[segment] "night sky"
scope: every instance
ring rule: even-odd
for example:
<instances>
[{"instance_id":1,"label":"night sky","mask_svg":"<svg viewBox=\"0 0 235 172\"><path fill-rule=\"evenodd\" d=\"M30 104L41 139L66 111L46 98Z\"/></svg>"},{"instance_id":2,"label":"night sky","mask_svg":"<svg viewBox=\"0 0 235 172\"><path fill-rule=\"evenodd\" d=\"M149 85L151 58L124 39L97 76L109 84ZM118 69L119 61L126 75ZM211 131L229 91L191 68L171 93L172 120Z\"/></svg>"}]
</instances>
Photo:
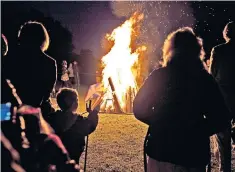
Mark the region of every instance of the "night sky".
<instances>
[{"instance_id":1,"label":"night sky","mask_svg":"<svg viewBox=\"0 0 235 172\"><path fill-rule=\"evenodd\" d=\"M211 47L223 42L222 33L223 28L227 22L235 19L234 11L235 7L235 2L162 2L158 1L154 2L117 2L115 3L106 1L96 2L89 1L85 2L73 2L6 2L2 3L2 8L4 8L4 3L14 3L19 8L26 9L35 8L42 12L47 16L51 16L55 19L59 21L72 32L73 36L74 52L79 53L81 48L90 48L95 54L99 55L101 51L101 41L105 34L110 32L119 25L133 13L137 10L145 14L145 19L141 29L140 42L145 44L149 47L149 51L153 54L159 52L165 38L168 33L182 26L191 26L195 28L197 33L203 38L206 45L206 49L211 49Z\"/></svg>"},{"instance_id":2,"label":"night sky","mask_svg":"<svg viewBox=\"0 0 235 172\"><path fill-rule=\"evenodd\" d=\"M110 32L121 23L123 19L118 18L113 14L109 4L109 2L23 2L19 3L15 2L19 8L29 9L30 8L35 8L42 12L47 16L51 16L55 19L59 21L72 32L73 36L74 52L79 53L81 48L88 48L92 50L95 54L100 53L101 43L100 44L101 39L106 33Z\"/></svg>"}]
</instances>

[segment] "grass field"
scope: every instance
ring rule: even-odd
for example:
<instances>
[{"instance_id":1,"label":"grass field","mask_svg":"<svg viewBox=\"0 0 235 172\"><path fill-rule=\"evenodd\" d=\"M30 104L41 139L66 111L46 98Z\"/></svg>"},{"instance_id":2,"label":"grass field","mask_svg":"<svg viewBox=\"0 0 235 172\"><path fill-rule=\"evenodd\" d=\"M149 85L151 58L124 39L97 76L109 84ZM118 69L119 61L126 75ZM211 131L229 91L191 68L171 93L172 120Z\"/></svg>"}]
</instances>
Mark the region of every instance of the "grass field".
<instances>
[{"instance_id":1,"label":"grass field","mask_svg":"<svg viewBox=\"0 0 235 172\"><path fill-rule=\"evenodd\" d=\"M143 163L143 145L144 139L147 129L146 125L136 120L133 115L117 114L99 114L99 123L95 132L89 136L89 142L87 162L87 172L144 172ZM84 100L84 95L88 87L81 87L79 92L80 98L80 106L79 111L84 113L85 109ZM213 172L218 172L217 163L213 156ZM81 160L81 165L83 164L84 160ZM192 157L193 155L193 148L192 150Z\"/></svg>"},{"instance_id":2,"label":"grass field","mask_svg":"<svg viewBox=\"0 0 235 172\"><path fill-rule=\"evenodd\" d=\"M100 118L98 126L95 132L89 136L89 141L87 167L87 172L144 172L143 163L143 146L144 138L146 133L147 127L146 125L136 120L133 115L104 114L100 114ZM215 158L213 155L212 168L212 172L218 172L218 164L215 160ZM233 164L235 157L233 154ZM233 165L234 172L235 170L234 163ZM193 155L193 148L192 150L192 157ZM82 163L84 162L82 159Z\"/></svg>"},{"instance_id":3,"label":"grass field","mask_svg":"<svg viewBox=\"0 0 235 172\"><path fill-rule=\"evenodd\" d=\"M91 134L89 138L89 143L87 165L87 171L94 172L101 172L105 171L110 172L119 172L132 171L134 172L143 171L143 145L144 139L146 132L147 127L143 124L134 119L134 115L128 115L106 114L100 114L100 119L99 124L95 133Z\"/></svg>"}]
</instances>

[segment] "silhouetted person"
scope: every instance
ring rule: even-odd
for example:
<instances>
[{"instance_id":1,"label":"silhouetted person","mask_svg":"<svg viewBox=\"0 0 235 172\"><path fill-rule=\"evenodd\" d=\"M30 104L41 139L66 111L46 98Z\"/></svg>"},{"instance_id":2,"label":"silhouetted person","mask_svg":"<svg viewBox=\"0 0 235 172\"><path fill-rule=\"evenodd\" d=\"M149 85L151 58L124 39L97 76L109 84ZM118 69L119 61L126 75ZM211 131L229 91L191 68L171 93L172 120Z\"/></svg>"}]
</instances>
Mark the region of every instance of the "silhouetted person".
<instances>
[{"instance_id":1,"label":"silhouetted person","mask_svg":"<svg viewBox=\"0 0 235 172\"><path fill-rule=\"evenodd\" d=\"M51 129L40 114L31 114L32 112L32 107L28 106L22 106L21 98L17 95L18 91L16 87L10 82L6 79L5 63L8 59L7 55L8 45L6 37L3 34L1 42L2 47L1 51L3 66L2 72L1 83L1 103L6 103L10 102L12 106L10 110L11 114L11 119L6 121L1 121L1 140L2 156L4 157L2 160L2 170L7 172L14 171L38 171L42 172L47 170L49 164L53 164L57 166L57 171L79 171L74 168L75 164L67 161L71 160L64 146L59 137L51 133ZM20 109L25 109L20 113L15 114L17 115L13 115L13 107ZM28 124L33 122L34 128L27 130ZM26 131L29 131L30 135L22 129L25 127ZM28 120L23 120L23 116ZM31 113L28 113L31 108ZM41 131L41 134L38 133Z\"/></svg>"},{"instance_id":2,"label":"silhouetted person","mask_svg":"<svg viewBox=\"0 0 235 172\"><path fill-rule=\"evenodd\" d=\"M17 89L19 95L24 103L31 105L35 107L40 107L44 103L48 101L51 92L54 86L56 79L57 70L56 61L45 53L49 46L49 37L48 33L46 29L42 23L30 21L21 26L18 34L19 44L17 50L11 51L10 57L10 61L8 63L8 79L10 79Z\"/></svg>"},{"instance_id":3,"label":"silhouetted person","mask_svg":"<svg viewBox=\"0 0 235 172\"><path fill-rule=\"evenodd\" d=\"M210 71L213 76L219 85L222 92L227 105L228 106L230 110L232 115L233 121L235 120L235 75L234 77L235 71L235 23L233 22L229 22L225 27L223 33L224 38L226 42L226 43L214 47L211 53L211 62ZM220 155L220 168L226 172L227 172L227 169L231 168L231 138L230 127L228 130L217 134L217 139ZM233 140L235 141L234 137Z\"/></svg>"},{"instance_id":4,"label":"silhouetted person","mask_svg":"<svg viewBox=\"0 0 235 172\"><path fill-rule=\"evenodd\" d=\"M68 69L69 79L72 86L72 88L76 89L74 87L75 82L74 79L75 81L74 77L73 64L74 63L70 63Z\"/></svg>"},{"instance_id":5,"label":"silhouetted person","mask_svg":"<svg viewBox=\"0 0 235 172\"><path fill-rule=\"evenodd\" d=\"M74 73L75 81L76 90L79 91L80 83L79 68L78 64L75 60L73 63L73 69Z\"/></svg>"},{"instance_id":6,"label":"silhouetted person","mask_svg":"<svg viewBox=\"0 0 235 172\"><path fill-rule=\"evenodd\" d=\"M147 168L147 172L205 172L210 159L210 136L223 130L228 126L229 120L229 112L223 100L223 98L216 83L206 70L202 60L204 54L202 44L202 40L196 36L191 28L186 27L169 34L164 43L163 50L163 67L153 71L138 92L134 101L134 114L137 119L149 125L149 129L147 139L146 152L149 157Z\"/></svg>"},{"instance_id":7,"label":"silhouetted person","mask_svg":"<svg viewBox=\"0 0 235 172\"><path fill-rule=\"evenodd\" d=\"M6 81L7 77L6 76L6 63L5 63L8 57L7 58L8 50L8 42L6 37L2 34L1 35L1 54L2 62L1 79L1 103L14 102L12 102L14 99L12 95L12 91L9 87Z\"/></svg>"},{"instance_id":8,"label":"silhouetted person","mask_svg":"<svg viewBox=\"0 0 235 172\"><path fill-rule=\"evenodd\" d=\"M94 110L90 113L89 114L87 118L84 117L76 113L76 111L78 107L78 95L76 90L75 89L63 88L58 92L57 97L57 102L61 110L59 110L49 116L49 121L50 125L54 128L56 134L60 137L68 151L72 159L73 159L78 162L81 155L84 150L85 142L85 136L86 136L92 133L96 129L98 122L98 116L99 108Z\"/></svg>"},{"instance_id":9,"label":"silhouetted person","mask_svg":"<svg viewBox=\"0 0 235 172\"><path fill-rule=\"evenodd\" d=\"M62 63L62 75L61 76L62 88L65 87L69 88L70 86L70 82L69 84L70 80L69 82L70 77L69 79L69 73L67 63L68 62L64 60Z\"/></svg>"},{"instance_id":10,"label":"silhouetted person","mask_svg":"<svg viewBox=\"0 0 235 172\"><path fill-rule=\"evenodd\" d=\"M19 138L20 134L19 130L17 130L15 125L13 125L12 120L12 118L9 119L11 120L7 120L1 119L1 154L3 158L1 160L2 167L1 168L2 171L7 171L11 172L16 171L24 171L21 166L19 162L20 162L20 157L18 152L15 148L14 146L16 146L20 143ZM5 61L7 57L8 49L8 42L6 37L2 34L1 35L1 56L2 60L1 81L1 104L10 103L11 103L11 107L14 107L17 103L15 100L14 96L12 94L12 89L8 86L5 73ZM11 108L10 111L11 113L13 108ZM6 136L4 135L7 134Z\"/></svg>"},{"instance_id":11,"label":"silhouetted person","mask_svg":"<svg viewBox=\"0 0 235 172\"><path fill-rule=\"evenodd\" d=\"M70 64L68 69L69 73L69 79L72 86L72 87L78 91L79 89L80 82L79 73L78 65L76 61L75 61L71 63Z\"/></svg>"}]
</instances>

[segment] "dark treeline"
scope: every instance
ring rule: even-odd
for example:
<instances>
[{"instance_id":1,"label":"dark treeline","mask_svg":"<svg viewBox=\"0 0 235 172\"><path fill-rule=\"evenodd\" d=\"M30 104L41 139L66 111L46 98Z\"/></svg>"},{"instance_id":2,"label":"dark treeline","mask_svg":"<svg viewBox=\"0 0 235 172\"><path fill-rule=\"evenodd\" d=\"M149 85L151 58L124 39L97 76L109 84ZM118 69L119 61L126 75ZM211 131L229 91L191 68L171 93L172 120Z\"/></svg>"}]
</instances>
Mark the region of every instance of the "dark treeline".
<instances>
[{"instance_id":1,"label":"dark treeline","mask_svg":"<svg viewBox=\"0 0 235 172\"><path fill-rule=\"evenodd\" d=\"M6 36L9 42L9 50L17 44L17 34L19 29L21 25L30 20L32 21L36 21L41 22L44 24L48 31L50 36L50 45L48 50L47 53L51 56L56 59L58 63L65 59L69 59L70 60L72 56L73 47L72 40L72 35L70 31L66 28L62 26L60 22L55 20L51 17L46 17L44 14L37 10L32 8L29 10L22 10L21 8L17 8L16 6L6 3L2 9L2 31Z\"/></svg>"},{"instance_id":2,"label":"dark treeline","mask_svg":"<svg viewBox=\"0 0 235 172\"><path fill-rule=\"evenodd\" d=\"M96 65L97 63L93 54L91 50L81 50L80 54L73 52L74 47L72 42L73 36L71 32L58 21L49 16L44 15L44 14L36 9L32 8L28 9L24 8L19 8L13 3L2 3L2 32L7 37L9 44L9 51L14 54L14 48L17 44L18 31L22 24L28 21L37 21L43 23L47 29L50 37L50 44L49 48L46 53L52 57L57 61L58 71L58 78L60 78L61 70L61 64L64 59L69 63L73 61L77 61L80 68L80 72L81 84L89 85L95 83L95 79ZM14 55L17 56L17 54Z\"/></svg>"},{"instance_id":3,"label":"dark treeline","mask_svg":"<svg viewBox=\"0 0 235 172\"><path fill-rule=\"evenodd\" d=\"M43 23L47 29L49 33L50 37L50 45L47 53L55 59L56 59L58 67L58 72L60 72L60 65L63 59L69 61L77 60L81 70L81 83L88 84L92 84L95 80L95 74L97 63L97 57L89 50L83 50L78 54L73 52L73 36L71 32L58 21L47 15L33 8L22 8L28 2L21 2L24 4L8 2L4 2L2 5L2 31L6 36L9 42L9 50L12 50L17 43L17 32L19 29L20 25L29 20L36 20ZM206 52L206 59L209 59L211 50L214 46L225 42L224 41L222 31L226 23L230 21L235 21L235 15L234 10L235 8L235 4L231 2L189 2L190 5L193 11L193 15L195 19L194 26L195 33L203 39L205 52ZM161 55L160 47L156 47L157 49L154 53L147 56L155 56L149 59L154 59L151 63L149 67L150 72L154 66L155 67L156 62L158 62ZM170 33L173 30L169 30ZM87 75L88 72L91 75Z\"/></svg>"}]
</instances>

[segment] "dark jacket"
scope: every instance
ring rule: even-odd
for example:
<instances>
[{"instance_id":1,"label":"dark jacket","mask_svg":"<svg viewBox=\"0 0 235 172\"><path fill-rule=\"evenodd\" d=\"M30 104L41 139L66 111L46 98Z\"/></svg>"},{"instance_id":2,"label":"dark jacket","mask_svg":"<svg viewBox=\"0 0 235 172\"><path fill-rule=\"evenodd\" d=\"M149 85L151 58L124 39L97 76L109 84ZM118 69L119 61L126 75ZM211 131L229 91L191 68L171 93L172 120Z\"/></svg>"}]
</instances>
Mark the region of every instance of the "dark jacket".
<instances>
[{"instance_id":1,"label":"dark jacket","mask_svg":"<svg viewBox=\"0 0 235 172\"><path fill-rule=\"evenodd\" d=\"M7 61L7 73L6 71L7 79L11 80L17 90L18 95L19 95L24 103L31 105L35 107L39 107L43 101L47 101L49 98L53 88L56 81L56 76L57 70L56 61L44 53L39 49L35 50L28 48L23 48L19 47L16 51L9 54L9 58Z\"/></svg>"},{"instance_id":2,"label":"dark jacket","mask_svg":"<svg viewBox=\"0 0 235 172\"><path fill-rule=\"evenodd\" d=\"M56 134L60 137L69 153L71 158L77 161L79 161L79 159L81 155L84 150L85 142L85 136L89 135L90 134L96 129L98 122L98 112L94 111L89 114L87 118L84 117L77 114L73 114L72 112L64 112L59 110L54 113L50 114L48 119L50 124L53 128L54 129Z\"/></svg>"},{"instance_id":3,"label":"dark jacket","mask_svg":"<svg viewBox=\"0 0 235 172\"><path fill-rule=\"evenodd\" d=\"M148 137L147 146L147 153L150 157L159 161L168 162L189 167L202 167L208 164L210 155L209 138L212 135L225 129L229 122L229 113L226 107L217 85L213 79L205 70L189 69L190 67L181 66L177 67L170 65L167 67L153 71L139 91L134 101L134 113L137 119L148 124L150 133Z\"/></svg>"},{"instance_id":4,"label":"dark jacket","mask_svg":"<svg viewBox=\"0 0 235 172\"><path fill-rule=\"evenodd\" d=\"M211 53L211 58L212 62L211 67L211 74L213 75L220 87L226 102L232 113L233 114L233 118L235 118L235 68L235 42L230 41L228 42L214 47Z\"/></svg>"}]
</instances>

